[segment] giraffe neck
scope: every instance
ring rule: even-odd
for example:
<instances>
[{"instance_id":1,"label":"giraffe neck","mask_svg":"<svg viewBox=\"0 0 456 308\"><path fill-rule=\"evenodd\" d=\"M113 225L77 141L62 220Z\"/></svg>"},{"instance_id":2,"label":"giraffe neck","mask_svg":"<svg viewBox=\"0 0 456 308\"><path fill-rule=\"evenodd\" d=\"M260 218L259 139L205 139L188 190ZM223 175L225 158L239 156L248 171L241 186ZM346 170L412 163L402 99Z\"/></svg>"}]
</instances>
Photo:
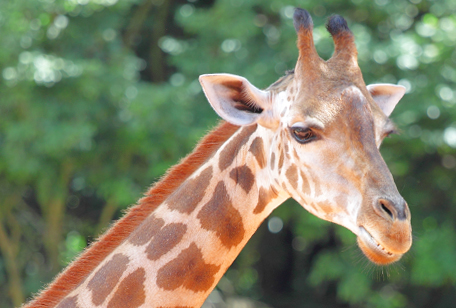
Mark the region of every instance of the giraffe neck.
<instances>
[{"instance_id":1,"label":"giraffe neck","mask_svg":"<svg viewBox=\"0 0 456 308\"><path fill-rule=\"evenodd\" d=\"M261 128L255 126L241 128L208 160L204 163L136 228L129 237L95 268L89 276L60 303L57 307L121 307L125 302L129 302L129 307L200 307L206 298L261 223L275 207L288 198L287 194L273 186L268 180L267 153L269 146L261 137Z\"/></svg>"}]
</instances>

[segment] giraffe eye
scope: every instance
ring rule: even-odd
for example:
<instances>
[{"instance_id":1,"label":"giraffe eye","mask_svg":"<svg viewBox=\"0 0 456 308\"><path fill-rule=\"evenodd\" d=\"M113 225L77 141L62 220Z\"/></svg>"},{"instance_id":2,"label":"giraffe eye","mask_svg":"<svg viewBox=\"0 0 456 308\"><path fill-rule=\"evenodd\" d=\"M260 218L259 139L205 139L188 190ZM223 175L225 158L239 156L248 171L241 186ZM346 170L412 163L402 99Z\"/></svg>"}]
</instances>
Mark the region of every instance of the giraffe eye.
<instances>
[{"instance_id":1,"label":"giraffe eye","mask_svg":"<svg viewBox=\"0 0 456 308\"><path fill-rule=\"evenodd\" d=\"M303 144L308 143L318 138L314 131L309 128L296 127L292 127L291 130L293 136L299 143Z\"/></svg>"}]
</instances>

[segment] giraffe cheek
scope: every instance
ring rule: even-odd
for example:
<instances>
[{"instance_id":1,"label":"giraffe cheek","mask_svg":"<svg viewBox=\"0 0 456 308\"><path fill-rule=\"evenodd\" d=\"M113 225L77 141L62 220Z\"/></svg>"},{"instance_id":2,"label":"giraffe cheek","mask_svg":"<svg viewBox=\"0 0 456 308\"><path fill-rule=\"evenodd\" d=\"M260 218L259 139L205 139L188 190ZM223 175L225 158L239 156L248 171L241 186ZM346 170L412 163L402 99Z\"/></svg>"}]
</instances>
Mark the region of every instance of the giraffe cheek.
<instances>
[{"instance_id":1,"label":"giraffe cheek","mask_svg":"<svg viewBox=\"0 0 456 308\"><path fill-rule=\"evenodd\" d=\"M291 165L287 170L285 175L288 181L294 190L296 190L298 187L298 179L297 168L295 165Z\"/></svg>"},{"instance_id":2,"label":"giraffe cheek","mask_svg":"<svg viewBox=\"0 0 456 308\"><path fill-rule=\"evenodd\" d=\"M310 195L310 187L309 182L306 176L302 170L300 171L300 175L302 182L301 193L305 195Z\"/></svg>"},{"instance_id":3,"label":"giraffe cheek","mask_svg":"<svg viewBox=\"0 0 456 308\"><path fill-rule=\"evenodd\" d=\"M283 151L280 151L278 166L279 172L281 171L283 166L284 160L284 156Z\"/></svg>"},{"instance_id":4,"label":"giraffe cheek","mask_svg":"<svg viewBox=\"0 0 456 308\"><path fill-rule=\"evenodd\" d=\"M275 169L275 153L271 153L270 162L270 167L273 172Z\"/></svg>"},{"instance_id":5,"label":"giraffe cheek","mask_svg":"<svg viewBox=\"0 0 456 308\"><path fill-rule=\"evenodd\" d=\"M329 221L334 222L334 219L338 214L340 212L338 208L334 206L331 202L327 201L322 201L324 202L318 202L317 204L318 208L318 212L323 216L325 220Z\"/></svg>"}]
</instances>

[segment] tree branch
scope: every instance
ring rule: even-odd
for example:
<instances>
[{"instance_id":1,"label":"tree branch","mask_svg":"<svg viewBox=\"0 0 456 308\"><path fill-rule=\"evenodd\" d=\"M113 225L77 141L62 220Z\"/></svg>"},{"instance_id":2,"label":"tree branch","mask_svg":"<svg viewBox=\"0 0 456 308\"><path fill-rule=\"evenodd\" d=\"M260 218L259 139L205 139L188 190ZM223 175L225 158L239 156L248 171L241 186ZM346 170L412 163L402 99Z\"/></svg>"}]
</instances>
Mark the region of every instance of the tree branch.
<instances>
[{"instance_id":1,"label":"tree branch","mask_svg":"<svg viewBox=\"0 0 456 308\"><path fill-rule=\"evenodd\" d=\"M103 208L95 231L95 235L98 236L109 226L109 224L113 217L118 207L116 203L111 200L108 200L106 204Z\"/></svg>"},{"instance_id":2,"label":"tree branch","mask_svg":"<svg viewBox=\"0 0 456 308\"><path fill-rule=\"evenodd\" d=\"M171 5L175 0L164 1L155 13L154 18L155 22L152 31L152 37L150 51L150 55L148 61L150 63L149 67L149 71L153 82L164 82L166 79L166 74L165 70L166 66L164 57L163 52L158 45L159 39L165 35L166 31L166 24L170 9Z\"/></svg>"},{"instance_id":3,"label":"tree branch","mask_svg":"<svg viewBox=\"0 0 456 308\"><path fill-rule=\"evenodd\" d=\"M152 8L154 4L154 0L146 0L141 3L137 8L134 13L126 30L124 37L124 43L127 48L130 48L132 45L136 36L137 36L148 16L149 12Z\"/></svg>"},{"instance_id":4,"label":"tree branch","mask_svg":"<svg viewBox=\"0 0 456 308\"><path fill-rule=\"evenodd\" d=\"M15 251L17 250L14 246L9 239L2 220L0 220L0 250L6 262L6 268L7 274L9 278L9 293L13 302L14 306L20 306L24 300L23 292L21 286L21 278L19 273L18 266L16 260L16 255Z\"/></svg>"}]
</instances>

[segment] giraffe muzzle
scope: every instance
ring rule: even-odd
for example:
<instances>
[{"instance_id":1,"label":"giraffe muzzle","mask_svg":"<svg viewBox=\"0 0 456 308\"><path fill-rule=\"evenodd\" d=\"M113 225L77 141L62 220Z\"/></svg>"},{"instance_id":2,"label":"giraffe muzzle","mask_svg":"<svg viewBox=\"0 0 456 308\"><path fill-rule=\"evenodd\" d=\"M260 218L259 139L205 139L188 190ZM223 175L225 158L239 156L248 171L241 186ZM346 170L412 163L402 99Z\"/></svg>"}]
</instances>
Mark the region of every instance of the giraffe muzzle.
<instances>
[{"instance_id":1,"label":"giraffe muzzle","mask_svg":"<svg viewBox=\"0 0 456 308\"><path fill-rule=\"evenodd\" d=\"M357 239L358 245L367 258L374 263L380 265L386 265L397 261L401 258L403 254L394 253L390 251L378 242L364 227L360 227L359 235Z\"/></svg>"},{"instance_id":2,"label":"giraffe muzzle","mask_svg":"<svg viewBox=\"0 0 456 308\"><path fill-rule=\"evenodd\" d=\"M365 199L358 214L357 221L358 228L357 237L358 245L367 258L374 263L380 265L386 265L398 261L410 249L412 242L412 237L411 216L409 208L406 202L396 189L395 185L382 188L383 193L378 194L377 197L369 198Z\"/></svg>"},{"instance_id":3,"label":"giraffe muzzle","mask_svg":"<svg viewBox=\"0 0 456 308\"><path fill-rule=\"evenodd\" d=\"M379 198L374 201L372 205L359 215L358 222L359 229L357 242L359 247L370 261L379 265L386 265L397 261L410 249L412 242L410 216L410 212L407 204L401 196L396 198Z\"/></svg>"}]
</instances>

